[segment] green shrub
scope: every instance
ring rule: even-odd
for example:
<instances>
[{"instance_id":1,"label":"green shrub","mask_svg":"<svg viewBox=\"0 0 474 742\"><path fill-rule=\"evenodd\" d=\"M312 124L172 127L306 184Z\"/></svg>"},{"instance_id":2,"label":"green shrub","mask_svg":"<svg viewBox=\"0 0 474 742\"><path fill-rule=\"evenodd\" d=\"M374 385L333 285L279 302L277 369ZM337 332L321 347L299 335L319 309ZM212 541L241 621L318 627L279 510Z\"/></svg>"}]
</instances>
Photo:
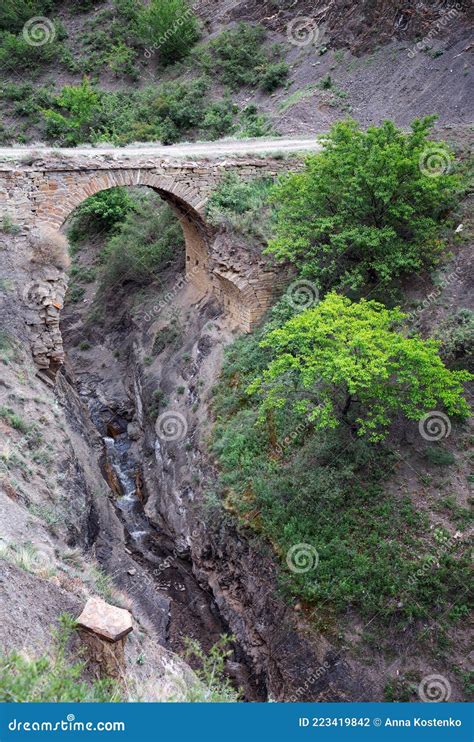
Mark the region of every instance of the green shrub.
<instances>
[{"instance_id":1,"label":"green shrub","mask_svg":"<svg viewBox=\"0 0 474 742\"><path fill-rule=\"evenodd\" d=\"M66 296L67 301L69 301L73 303L77 303L83 299L85 294L85 288L76 284L71 284L68 288Z\"/></svg>"},{"instance_id":2,"label":"green shrub","mask_svg":"<svg viewBox=\"0 0 474 742\"><path fill-rule=\"evenodd\" d=\"M196 54L198 64L210 74L217 75L224 84L235 90L243 86L259 86L266 91L270 92L283 83L287 76L289 69L287 65L280 60L282 53L281 47L275 46L270 50L264 46L266 32L263 27L255 24L241 23L235 28L224 31Z\"/></svg>"},{"instance_id":3,"label":"green shrub","mask_svg":"<svg viewBox=\"0 0 474 742\"><path fill-rule=\"evenodd\" d=\"M135 209L127 215L118 232L109 239L100 255L105 266L101 279L101 289L105 290L118 282L133 282L143 285L159 278L159 274L174 261L182 260L184 256L184 239L181 227L171 208L160 203L158 197L152 194L136 204Z\"/></svg>"},{"instance_id":4,"label":"green shrub","mask_svg":"<svg viewBox=\"0 0 474 742\"><path fill-rule=\"evenodd\" d=\"M182 340L182 330L178 325L177 320L172 320L169 324L157 331L153 342L152 353L155 356L161 353L167 348L176 349L180 344Z\"/></svg>"},{"instance_id":5,"label":"green shrub","mask_svg":"<svg viewBox=\"0 0 474 742\"><path fill-rule=\"evenodd\" d=\"M199 38L199 28L197 18L189 4L183 0L151 0L149 5L140 9L137 15L137 26L139 39L147 46L147 57L156 55L161 65L167 65L175 62L188 55L192 47Z\"/></svg>"},{"instance_id":6,"label":"green shrub","mask_svg":"<svg viewBox=\"0 0 474 742\"><path fill-rule=\"evenodd\" d=\"M236 174L228 173L213 193L208 201L206 209L209 222L216 226L229 226L246 235L264 241L269 232L268 196L273 183L272 179L268 178L257 179L247 182L243 181Z\"/></svg>"},{"instance_id":7,"label":"green shrub","mask_svg":"<svg viewBox=\"0 0 474 742\"><path fill-rule=\"evenodd\" d=\"M0 33L0 70L5 71L25 70L34 71L40 66L50 63L59 57L61 50L61 46L56 40L37 46L29 44L24 38L5 31Z\"/></svg>"},{"instance_id":8,"label":"green shrub","mask_svg":"<svg viewBox=\"0 0 474 742\"><path fill-rule=\"evenodd\" d=\"M276 133L267 117L264 113L258 113L258 109L254 104L250 104L241 111L239 119L241 128L238 132L238 136L241 138L254 138L275 135Z\"/></svg>"},{"instance_id":9,"label":"green shrub","mask_svg":"<svg viewBox=\"0 0 474 742\"><path fill-rule=\"evenodd\" d=\"M0 7L0 31L7 31L13 34L21 32L24 25L29 19L35 16L46 16L54 10L55 4L54 0L2 0Z\"/></svg>"},{"instance_id":10,"label":"green shrub","mask_svg":"<svg viewBox=\"0 0 474 742\"><path fill-rule=\"evenodd\" d=\"M0 409L0 419L2 419L10 426L19 432L23 434L28 434L31 430L31 426L9 407L2 406Z\"/></svg>"},{"instance_id":11,"label":"green shrub","mask_svg":"<svg viewBox=\"0 0 474 742\"><path fill-rule=\"evenodd\" d=\"M54 109L48 109L43 111L47 126L46 135L48 139L59 140L64 144L75 145L85 141L89 141L92 130L98 118L100 107L101 96L93 87L86 76L80 86L66 86L62 89L61 94L54 99Z\"/></svg>"},{"instance_id":12,"label":"green shrub","mask_svg":"<svg viewBox=\"0 0 474 742\"><path fill-rule=\"evenodd\" d=\"M474 373L474 312L467 308L461 308L455 314L451 315L443 322L436 332L441 344L441 353L449 365L458 368L465 368Z\"/></svg>"},{"instance_id":13,"label":"green shrub","mask_svg":"<svg viewBox=\"0 0 474 742\"><path fill-rule=\"evenodd\" d=\"M333 86L333 82L331 77L328 73L325 77L321 78L321 80L317 83L317 87L323 90L327 90L332 88Z\"/></svg>"},{"instance_id":14,"label":"green shrub","mask_svg":"<svg viewBox=\"0 0 474 742\"><path fill-rule=\"evenodd\" d=\"M234 132L234 117L238 110L237 106L233 104L230 98L226 98L223 100L209 104L207 108L201 125L210 139L217 139Z\"/></svg>"},{"instance_id":15,"label":"green shrub","mask_svg":"<svg viewBox=\"0 0 474 742\"><path fill-rule=\"evenodd\" d=\"M186 645L186 657L198 662L199 667L195 672L198 678L199 682L185 688L187 702L236 702L240 700L240 692L235 689L225 674L225 662L233 653L231 646L232 637L224 635L211 648L208 653L204 652L200 644L197 640L187 637L185 641Z\"/></svg>"},{"instance_id":16,"label":"green shrub","mask_svg":"<svg viewBox=\"0 0 474 742\"><path fill-rule=\"evenodd\" d=\"M135 50L132 49L122 42L120 42L112 47L108 53L106 59L107 65L112 72L118 77L126 75L134 79L139 79L138 71L135 66L135 62L137 54Z\"/></svg>"},{"instance_id":17,"label":"green shrub","mask_svg":"<svg viewBox=\"0 0 474 742\"><path fill-rule=\"evenodd\" d=\"M385 295L396 281L435 262L443 246L440 232L446 212L454 204L459 183L457 177L447 172L429 178L420 166L430 144L427 139L433 117L413 122L411 133L405 134L390 122L362 131L354 120L337 123L325 138L323 152L308 157L304 172L284 177L275 190L274 201L277 211L276 236L268 249L282 262L288 260L296 264L304 277L314 280L322 290L341 287L358 295L369 286ZM449 165L450 155L443 142L436 142L436 149Z\"/></svg>"},{"instance_id":18,"label":"green shrub","mask_svg":"<svg viewBox=\"0 0 474 742\"><path fill-rule=\"evenodd\" d=\"M135 202L126 189L121 187L117 187L102 191L88 198L79 205L74 213L71 225L68 230L68 239L74 243L86 236L109 233L117 229L125 220L127 216L135 207Z\"/></svg>"},{"instance_id":19,"label":"green shrub","mask_svg":"<svg viewBox=\"0 0 474 742\"><path fill-rule=\"evenodd\" d=\"M0 703L61 702L117 702L121 700L120 690L113 680L97 680L91 683L82 679L85 667L83 661L71 661L66 649L74 626L72 619L67 614L60 617L60 628L54 632L54 639L50 654L33 659L14 651L7 655L0 655Z\"/></svg>"},{"instance_id":20,"label":"green shrub","mask_svg":"<svg viewBox=\"0 0 474 742\"><path fill-rule=\"evenodd\" d=\"M250 393L259 393L261 414L291 406L319 429L332 429L344 423L371 440L383 440L395 415L402 414L412 420L418 420L428 411L444 407L450 415L469 416L469 406L463 396L462 382L474 377L466 371L449 371L438 356L439 345L436 341L406 337L395 329L406 316L397 310L387 310L382 304L362 299L358 304L332 292L315 307L301 312L264 338L262 346L271 349L271 362L249 387Z\"/></svg>"},{"instance_id":21,"label":"green shrub","mask_svg":"<svg viewBox=\"0 0 474 742\"><path fill-rule=\"evenodd\" d=\"M284 84L289 74L289 66L284 62L276 62L278 63L271 64L266 68L261 77L259 85L264 92L270 93L275 91L276 89Z\"/></svg>"}]
</instances>

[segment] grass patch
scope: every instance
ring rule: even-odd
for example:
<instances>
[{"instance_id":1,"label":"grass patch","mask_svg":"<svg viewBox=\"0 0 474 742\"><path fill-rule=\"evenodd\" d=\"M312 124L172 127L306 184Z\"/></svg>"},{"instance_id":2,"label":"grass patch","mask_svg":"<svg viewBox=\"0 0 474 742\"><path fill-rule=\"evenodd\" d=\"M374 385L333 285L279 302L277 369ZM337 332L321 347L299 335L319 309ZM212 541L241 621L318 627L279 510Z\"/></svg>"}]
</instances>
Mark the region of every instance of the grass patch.
<instances>
[{"instance_id":1,"label":"grass patch","mask_svg":"<svg viewBox=\"0 0 474 742\"><path fill-rule=\"evenodd\" d=\"M296 91L292 94L284 101L278 104L278 112L283 113L290 108L295 105L301 100L311 97L315 94L316 90L316 86L310 84Z\"/></svg>"},{"instance_id":2,"label":"grass patch","mask_svg":"<svg viewBox=\"0 0 474 742\"><path fill-rule=\"evenodd\" d=\"M67 648L75 626L73 619L66 613L59 617L59 628L53 632L53 641L50 653L34 658L16 652L0 655L0 703L56 702L117 702L121 700L121 692L116 682L108 679L104 679L88 682L83 679L85 664L79 660L71 660Z\"/></svg>"},{"instance_id":3,"label":"grass patch","mask_svg":"<svg viewBox=\"0 0 474 742\"><path fill-rule=\"evenodd\" d=\"M431 464L438 466L448 466L454 464L456 460L452 452L439 446L437 447L428 447L424 454L427 461Z\"/></svg>"},{"instance_id":4,"label":"grass patch","mask_svg":"<svg viewBox=\"0 0 474 742\"><path fill-rule=\"evenodd\" d=\"M26 435L32 430L32 426L30 425L22 418L9 407L2 406L0 409L0 418L4 420L9 426L21 433Z\"/></svg>"},{"instance_id":5,"label":"grass patch","mask_svg":"<svg viewBox=\"0 0 474 742\"><path fill-rule=\"evenodd\" d=\"M272 178L261 178L246 182L240 179L237 175L230 173L222 181L209 199L206 209L208 219L214 226L231 228L243 234L261 241L266 241L270 231L270 212L268 202L268 196L273 184Z\"/></svg>"}]
</instances>

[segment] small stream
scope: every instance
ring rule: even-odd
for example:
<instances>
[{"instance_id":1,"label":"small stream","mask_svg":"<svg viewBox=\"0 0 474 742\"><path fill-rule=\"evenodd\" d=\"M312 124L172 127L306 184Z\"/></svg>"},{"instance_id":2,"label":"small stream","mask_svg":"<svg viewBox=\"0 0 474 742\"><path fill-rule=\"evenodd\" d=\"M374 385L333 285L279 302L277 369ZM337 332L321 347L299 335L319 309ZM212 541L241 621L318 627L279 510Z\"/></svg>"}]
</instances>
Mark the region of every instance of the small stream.
<instances>
[{"instance_id":1,"label":"small stream","mask_svg":"<svg viewBox=\"0 0 474 742\"><path fill-rule=\"evenodd\" d=\"M131 442L127 435L125 421L120 421L120 425L115 427L115 435L103 435L104 452L101 467L104 477L114 495L114 503L125 529L127 540L127 548L136 562L153 576L155 589L170 600L170 616L167 647L178 653L182 652L186 635L197 638L206 650L225 633L230 633L220 614L211 594L200 586L194 576L191 563L184 552L173 546L168 536L151 523L144 510L145 496L143 489L140 464L135 460ZM265 700L254 684L251 671L240 649L235 646L234 661L228 663L228 673L244 692L244 699L250 701ZM118 432L117 428L125 428L125 432Z\"/></svg>"},{"instance_id":2,"label":"small stream","mask_svg":"<svg viewBox=\"0 0 474 742\"><path fill-rule=\"evenodd\" d=\"M105 458L108 465L108 471L112 470L115 478L115 483L119 485L120 493L115 501L116 507L120 510L122 522L126 525L126 529L131 540L140 551L143 547L147 536L151 535L153 531L144 512L143 503L139 495L139 471L130 464L130 452L131 442L127 439L127 434L123 433L115 437L104 436L103 440L105 451Z\"/></svg>"}]
</instances>

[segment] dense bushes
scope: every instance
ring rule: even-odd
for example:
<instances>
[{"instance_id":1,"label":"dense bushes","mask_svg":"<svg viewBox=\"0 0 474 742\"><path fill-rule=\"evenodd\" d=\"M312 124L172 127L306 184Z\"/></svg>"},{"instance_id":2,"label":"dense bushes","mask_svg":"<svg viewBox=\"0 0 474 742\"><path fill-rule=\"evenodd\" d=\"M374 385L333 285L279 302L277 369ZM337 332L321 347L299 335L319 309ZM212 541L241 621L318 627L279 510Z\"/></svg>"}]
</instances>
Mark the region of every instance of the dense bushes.
<instances>
[{"instance_id":1,"label":"dense bushes","mask_svg":"<svg viewBox=\"0 0 474 742\"><path fill-rule=\"evenodd\" d=\"M357 295L369 285L383 296L400 278L435 262L443 246L439 227L446 212L454 203L457 185L457 178L448 172L451 156L446 146L439 142L434 145L426 140L433 118L413 122L411 133L405 134L390 122L362 131L354 120L336 124L325 138L323 153L308 157L305 172L284 178L274 193L274 202L277 207L276 238L270 243L270 251L281 261L289 260L297 265L303 275L315 281L320 289L341 288ZM423 157L434 147L445 167L434 177L430 177L423 168Z\"/></svg>"},{"instance_id":2,"label":"dense bushes","mask_svg":"<svg viewBox=\"0 0 474 742\"><path fill-rule=\"evenodd\" d=\"M85 77L80 86L65 86L59 96L53 97L45 89L45 101L47 106L41 110L46 123L45 138L60 145L75 145L85 142L110 142L120 145L135 141L160 141L165 144L170 144L186 138L215 139L234 132L248 136L264 136L272 130L264 114L258 114L255 106L248 106L241 111L227 98L222 101L213 101L208 99L209 83L204 77L185 83L175 82L165 83L158 87L152 86L128 93L113 93L99 90ZM10 86L7 92L8 96L18 98L15 86ZM35 111L35 102L31 99L31 104Z\"/></svg>"},{"instance_id":3,"label":"dense bushes","mask_svg":"<svg viewBox=\"0 0 474 742\"><path fill-rule=\"evenodd\" d=\"M117 283L132 282L143 285L159 278L159 274L174 261L180 262L184 261L184 239L181 226L171 208L161 202L158 196L152 193L147 193L135 202L133 210L128 213L118 232L108 240L101 254L101 258L104 266L101 282L102 288L106 289Z\"/></svg>"},{"instance_id":4,"label":"dense bushes","mask_svg":"<svg viewBox=\"0 0 474 742\"><path fill-rule=\"evenodd\" d=\"M25 23L31 18L35 16L44 16L54 11L56 3L52 0L3 0L0 9L0 31L7 31L11 33L17 33L21 31Z\"/></svg>"},{"instance_id":5,"label":"dense bushes","mask_svg":"<svg viewBox=\"0 0 474 742\"><path fill-rule=\"evenodd\" d=\"M262 26L240 23L236 28L224 31L209 43L207 47L197 52L196 57L200 66L210 73L217 75L224 84L235 90L243 86L260 86L265 92L271 92L286 81L289 70L288 65L281 61L282 52L281 47L275 45L272 49L267 49L264 44L266 36L266 31Z\"/></svg>"},{"instance_id":6,"label":"dense bushes","mask_svg":"<svg viewBox=\"0 0 474 742\"><path fill-rule=\"evenodd\" d=\"M410 578L436 550L427 519L404 495L398 498L383 488L396 460L387 448L353 436L348 426L325 430L323 434L316 430L316 423L292 405L270 411L261 424L255 399L247 394L248 382L269 363L273 349L259 343L267 331L263 328L235 342L228 350L219 384L215 391L214 408L217 421L213 439L213 451L220 465L218 492L225 501L226 510L234 512L240 520L269 541L282 562L281 581L288 594L325 608L324 614L346 610L349 605L364 615L408 619L419 616L432 617L449 601L454 599L466 578L469 560L467 550L454 554L447 548L443 550L436 569L426 569L421 590ZM298 544L310 556L315 549L320 557L317 568L298 571L288 566L288 552ZM269 320L273 329L289 311L288 307L276 307Z\"/></svg>"},{"instance_id":7,"label":"dense bushes","mask_svg":"<svg viewBox=\"0 0 474 742\"><path fill-rule=\"evenodd\" d=\"M100 233L108 233L123 223L128 215L135 207L135 202L126 189L117 187L102 191L88 198L75 210L68 234L70 241L74 243L88 235L96 235Z\"/></svg>"},{"instance_id":8,"label":"dense bushes","mask_svg":"<svg viewBox=\"0 0 474 742\"><path fill-rule=\"evenodd\" d=\"M474 312L466 307L458 310L455 314L449 315L439 328L437 335L441 344L441 354L445 357L448 364L457 368L467 368L469 371L474 372Z\"/></svg>"},{"instance_id":9,"label":"dense bushes","mask_svg":"<svg viewBox=\"0 0 474 742\"><path fill-rule=\"evenodd\" d=\"M289 594L315 605L319 621L349 607L389 622L439 616L467 579L468 555L464 544L453 543L448 534L433 532L427 516L405 495L396 495L384 486L396 459L384 439L395 418L418 420L428 411L445 409L450 415L467 416L462 384L471 375L446 369L438 355L439 343L410 336L403 326L404 314L373 301L353 301L343 295L381 290L388 296L406 275L438 259L442 245L439 232L456 193L457 179L447 172L450 156L444 144L427 142L430 120L415 123L411 134L404 134L388 123L363 133L353 121L335 125L327 137L323 154L308 157L305 172L285 177L269 194L258 182L244 183L228 177L209 201L208 216L215 224L226 223L251 235L246 225L273 206L276 213L276 237L269 244L279 260L293 263L313 295L312 307L300 312L290 289L273 309L264 325L229 348L213 403L216 417L212 446L221 470L217 490L227 510L270 542L282 564L281 579ZM448 358L464 354L468 341L470 318L466 314L450 320L443 351ZM435 148L446 169L432 177L421 169L426 151ZM299 549L302 563L290 561L295 550ZM423 580L414 576L422 567ZM429 555L436 554L436 570Z\"/></svg>"},{"instance_id":10,"label":"dense bushes","mask_svg":"<svg viewBox=\"0 0 474 742\"><path fill-rule=\"evenodd\" d=\"M84 142L97 142L106 141L121 145L134 141L161 141L167 145L185 137L217 138L232 132L240 125L236 115L239 109L229 101L213 102L207 98L209 84L203 77L187 83L172 82L156 87L152 86L128 93L111 93L96 89L86 77L80 86L66 86L60 95L55 97L43 113L46 123L46 138L56 143L74 145ZM241 114L240 123L244 126L250 125L247 114ZM258 122L260 129L264 123L264 119Z\"/></svg>"},{"instance_id":11,"label":"dense bushes","mask_svg":"<svg viewBox=\"0 0 474 742\"><path fill-rule=\"evenodd\" d=\"M273 183L272 178L262 178L247 182L243 181L235 174L229 173L211 196L206 207L208 220L215 226L224 226L234 228L239 232L263 240L268 236L268 196Z\"/></svg>"},{"instance_id":12,"label":"dense bushes","mask_svg":"<svg viewBox=\"0 0 474 742\"><path fill-rule=\"evenodd\" d=\"M160 63L164 65L170 64L183 58L190 52L192 47L199 37L199 28L196 16L188 3L184 0L152 0L149 5L141 9L137 16L137 29L140 40L147 45L149 55L156 55Z\"/></svg>"},{"instance_id":13,"label":"dense bushes","mask_svg":"<svg viewBox=\"0 0 474 742\"><path fill-rule=\"evenodd\" d=\"M80 247L80 242L88 237L93 238L99 235L107 239L98 257L102 266L99 272L74 265L71 271L72 281L70 286L81 299L85 289L77 283L87 283L99 275L101 291L106 292L113 286L129 282L143 285L159 278L160 272L174 262L182 262L184 258L184 239L181 226L174 212L151 189L135 189L113 188L101 192L89 198L80 205L74 214L68 230L68 237L76 252ZM70 293L69 298L73 300L75 295Z\"/></svg>"}]
</instances>

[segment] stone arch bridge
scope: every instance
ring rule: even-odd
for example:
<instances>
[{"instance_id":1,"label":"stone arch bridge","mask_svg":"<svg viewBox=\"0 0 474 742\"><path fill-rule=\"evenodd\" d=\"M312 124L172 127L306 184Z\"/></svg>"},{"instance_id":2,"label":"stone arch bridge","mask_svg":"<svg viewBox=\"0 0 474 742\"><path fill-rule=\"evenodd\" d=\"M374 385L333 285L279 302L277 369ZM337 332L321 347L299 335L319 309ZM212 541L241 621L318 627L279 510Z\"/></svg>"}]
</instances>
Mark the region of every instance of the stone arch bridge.
<instances>
[{"instance_id":1,"label":"stone arch bridge","mask_svg":"<svg viewBox=\"0 0 474 742\"><path fill-rule=\"evenodd\" d=\"M66 275L57 267L32 264L35 240L41 232L54 236L77 206L88 197L100 191L119 186L146 186L155 190L175 211L182 225L186 246L186 279L202 292L212 294L222 303L233 320L247 331L269 306L279 278L261 255L252 254L242 246L225 251L219 249L215 231L206 221L205 203L224 176L231 171L246 181L262 175L274 177L283 172L301 169L304 153L317 151L321 146L313 139L283 139L238 141L170 146L140 145L121 148L83 148L54 150L41 146L37 148L22 147L0 149L0 229L0 240L7 248L13 244L15 251L23 260L25 286L20 294L28 304L34 356L38 366L45 368L62 362L62 344L59 329L59 314L66 287ZM35 280L40 286L33 299Z\"/></svg>"}]
</instances>

